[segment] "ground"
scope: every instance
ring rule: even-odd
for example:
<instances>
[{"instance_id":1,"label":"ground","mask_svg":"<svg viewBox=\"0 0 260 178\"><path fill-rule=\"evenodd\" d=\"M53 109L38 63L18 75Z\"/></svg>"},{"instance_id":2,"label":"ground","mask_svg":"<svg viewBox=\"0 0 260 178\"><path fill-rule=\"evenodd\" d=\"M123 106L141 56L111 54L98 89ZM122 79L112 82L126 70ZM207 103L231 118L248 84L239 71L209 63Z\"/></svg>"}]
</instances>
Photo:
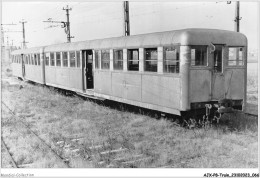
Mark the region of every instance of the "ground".
<instances>
[{"instance_id":1,"label":"ground","mask_svg":"<svg viewBox=\"0 0 260 178\"><path fill-rule=\"evenodd\" d=\"M26 83L12 78L11 72L7 68L3 68L2 79L2 99L15 113L24 122L61 157L67 160L68 165L73 168L92 167L141 167L145 168L162 167L185 168L258 168L258 136L257 120L255 117L246 115L242 113L226 115L226 118L233 118L229 124L215 125L207 127L190 129L179 126L177 122L173 122L171 119L154 117L152 112L139 110L140 112L127 111L123 105L115 107L109 106L101 102L96 102L92 100L84 99L78 96L66 96L55 89L35 84ZM2 136L12 156L19 167L44 168L57 168L64 167L63 162L54 156L50 150L42 144L40 140L28 131L25 126L20 123L17 119L9 113L2 104ZM2 167L10 167L10 162L4 149L2 155ZM249 101L257 102L257 98L249 96ZM254 78L249 85L255 85ZM251 91L255 92L255 88L250 86Z\"/></svg>"}]
</instances>

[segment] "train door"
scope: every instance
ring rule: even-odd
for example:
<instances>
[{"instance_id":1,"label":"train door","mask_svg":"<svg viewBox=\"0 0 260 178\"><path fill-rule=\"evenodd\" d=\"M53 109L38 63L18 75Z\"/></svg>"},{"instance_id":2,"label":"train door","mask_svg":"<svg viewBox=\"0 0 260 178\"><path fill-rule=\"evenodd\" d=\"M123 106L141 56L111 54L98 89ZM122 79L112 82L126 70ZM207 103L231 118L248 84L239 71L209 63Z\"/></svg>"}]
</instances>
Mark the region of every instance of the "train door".
<instances>
[{"instance_id":1,"label":"train door","mask_svg":"<svg viewBox=\"0 0 260 178\"><path fill-rule=\"evenodd\" d=\"M212 87L211 85L212 91L211 89L212 95L212 100L216 100L223 99L225 96L225 88L224 83L225 85L224 68L223 55L224 45L214 45L214 51L212 51L213 62L212 65Z\"/></svg>"},{"instance_id":2,"label":"train door","mask_svg":"<svg viewBox=\"0 0 260 178\"><path fill-rule=\"evenodd\" d=\"M94 88L93 73L93 55L92 50L83 50L82 53L83 57L82 59L82 63L83 67L82 68L84 72L83 73L83 78L84 88L85 90L92 89Z\"/></svg>"},{"instance_id":3,"label":"train door","mask_svg":"<svg viewBox=\"0 0 260 178\"><path fill-rule=\"evenodd\" d=\"M22 71L22 76L24 79L25 75L25 56L23 55L21 55Z\"/></svg>"}]
</instances>

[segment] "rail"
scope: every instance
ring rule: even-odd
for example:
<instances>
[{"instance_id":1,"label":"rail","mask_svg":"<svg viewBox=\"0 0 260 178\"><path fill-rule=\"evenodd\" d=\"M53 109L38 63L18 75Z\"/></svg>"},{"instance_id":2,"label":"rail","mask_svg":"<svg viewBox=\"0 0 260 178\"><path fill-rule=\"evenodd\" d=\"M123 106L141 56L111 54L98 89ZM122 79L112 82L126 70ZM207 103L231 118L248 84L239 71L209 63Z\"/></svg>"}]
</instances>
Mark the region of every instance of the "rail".
<instances>
[{"instance_id":1,"label":"rail","mask_svg":"<svg viewBox=\"0 0 260 178\"><path fill-rule=\"evenodd\" d=\"M30 128L25 122L21 121L19 117L11 110L9 106L2 101L2 105L6 107L9 111L18 121L19 122L29 131L37 138L38 138L39 141L40 139L41 144L42 142L44 146L50 150L57 159L61 160L61 161L65 167L70 168L70 167L66 162L66 160L56 153L52 147L50 146L41 138L32 130ZM22 117L21 115L20 117Z\"/></svg>"}]
</instances>

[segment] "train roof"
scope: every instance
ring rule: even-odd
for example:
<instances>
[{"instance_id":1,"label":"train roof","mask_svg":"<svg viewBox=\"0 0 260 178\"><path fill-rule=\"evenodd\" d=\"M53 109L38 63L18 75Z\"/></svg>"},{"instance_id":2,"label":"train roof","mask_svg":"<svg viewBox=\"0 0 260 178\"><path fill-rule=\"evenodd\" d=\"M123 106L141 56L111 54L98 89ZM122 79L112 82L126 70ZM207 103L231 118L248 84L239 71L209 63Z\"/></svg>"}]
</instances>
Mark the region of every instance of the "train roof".
<instances>
[{"instance_id":1,"label":"train roof","mask_svg":"<svg viewBox=\"0 0 260 178\"><path fill-rule=\"evenodd\" d=\"M42 52L40 51L43 50L44 46L40 46L42 47L35 47L31 48L23 49L16 50L12 52L13 55L22 54L27 54L38 53Z\"/></svg>"},{"instance_id":2,"label":"train roof","mask_svg":"<svg viewBox=\"0 0 260 178\"><path fill-rule=\"evenodd\" d=\"M184 45L208 45L212 43L215 44L225 44L229 46L247 46L247 39L245 35L241 33L232 31L213 29L196 29L192 28L190 29L186 29L170 31L145 34L128 36L122 37L117 37L102 39L84 41L69 43L65 43L46 46L43 51L47 52L80 50L89 49L102 49L133 48L163 46L175 44ZM38 48L31 48L30 52L25 51L28 53L35 51L33 50L38 50Z\"/></svg>"}]
</instances>

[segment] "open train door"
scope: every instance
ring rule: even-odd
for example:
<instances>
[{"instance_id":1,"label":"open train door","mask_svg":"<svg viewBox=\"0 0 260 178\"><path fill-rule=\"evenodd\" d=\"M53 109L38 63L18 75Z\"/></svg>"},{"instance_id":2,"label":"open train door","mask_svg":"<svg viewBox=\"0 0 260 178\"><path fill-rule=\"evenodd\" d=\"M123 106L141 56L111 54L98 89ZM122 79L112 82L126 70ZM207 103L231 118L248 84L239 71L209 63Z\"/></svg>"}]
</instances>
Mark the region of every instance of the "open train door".
<instances>
[{"instance_id":1,"label":"open train door","mask_svg":"<svg viewBox=\"0 0 260 178\"><path fill-rule=\"evenodd\" d=\"M212 46L210 46L214 49L211 52L212 58L213 56L212 76L212 80L211 88L212 88L211 92L212 100L217 100L225 98L225 85L224 66L223 58L224 57L223 53L224 49L224 45L218 45L212 44Z\"/></svg>"},{"instance_id":2,"label":"open train door","mask_svg":"<svg viewBox=\"0 0 260 178\"><path fill-rule=\"evenodd\" d=\"M83 82L83 91L86 91L84 92L89 93L89 91L93 91L94 86L93 69L93 54L92 50L82 50L82 66Z\"/></svg>"}]
</instances>

